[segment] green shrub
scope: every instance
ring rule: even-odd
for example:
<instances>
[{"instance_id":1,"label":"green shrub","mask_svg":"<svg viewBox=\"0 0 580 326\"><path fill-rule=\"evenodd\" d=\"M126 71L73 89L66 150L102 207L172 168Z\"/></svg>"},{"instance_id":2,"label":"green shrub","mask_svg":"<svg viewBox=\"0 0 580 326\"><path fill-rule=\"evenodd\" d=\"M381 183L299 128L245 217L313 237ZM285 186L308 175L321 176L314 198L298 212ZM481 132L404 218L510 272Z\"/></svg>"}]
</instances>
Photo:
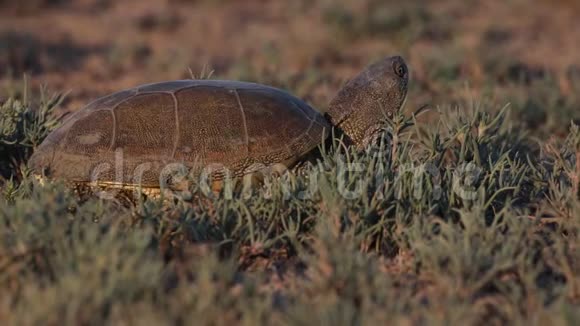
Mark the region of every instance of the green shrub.
<instances>
[{"instance_id":1,"label":"green shrub","mask_svg":"<svg viewBox=\"0 0 580 326\"><path fill-rule=\"evenodd\" d=\"M55 116L55 111L64 98L59 94L48 96L45 88L41 88L38 102L36 103L31 100L28 85L25 83L22 95L8 98L5 102L0 102L0 178L4 178L21 177L20 165L24 163L32 153L32 149L40 144L45 137L59 124Z\"/></svg>"}]
</instances>

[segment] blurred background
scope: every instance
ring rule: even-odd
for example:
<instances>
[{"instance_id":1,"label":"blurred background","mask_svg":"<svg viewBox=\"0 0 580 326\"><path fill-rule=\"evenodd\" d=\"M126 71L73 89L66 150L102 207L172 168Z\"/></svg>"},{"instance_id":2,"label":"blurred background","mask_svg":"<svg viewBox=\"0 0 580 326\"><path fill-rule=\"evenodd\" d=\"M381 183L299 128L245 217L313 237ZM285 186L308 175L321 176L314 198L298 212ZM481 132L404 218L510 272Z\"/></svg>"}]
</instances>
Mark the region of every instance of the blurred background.
<instances>
[{"instance_id":1,"label":"blurred background","mask_svg":"<svg viewBox=\"0 0 580 326\"><path fill-rule=\"evenodd\" d=\"M491 107L500 107L510 103L514 117L531 127L541 124L545 132L565 132L571 120L580 120L580 20L580 1L471 0L405 1L355 0L105 0L0 0L0 97L6 97L19 90L25 73L33 85L46 84L49 89L68 93L63 107L66 112L76 110L91 100L114 91L146 83L212 74L212 78L255 81L287 89L322 110L343 83L372 61L386 55L401 54L407 59L412 72L412 85L406 110L411 111L426 103L442 107L465 106L486 98Z\"/></svg>"}]
</instances>

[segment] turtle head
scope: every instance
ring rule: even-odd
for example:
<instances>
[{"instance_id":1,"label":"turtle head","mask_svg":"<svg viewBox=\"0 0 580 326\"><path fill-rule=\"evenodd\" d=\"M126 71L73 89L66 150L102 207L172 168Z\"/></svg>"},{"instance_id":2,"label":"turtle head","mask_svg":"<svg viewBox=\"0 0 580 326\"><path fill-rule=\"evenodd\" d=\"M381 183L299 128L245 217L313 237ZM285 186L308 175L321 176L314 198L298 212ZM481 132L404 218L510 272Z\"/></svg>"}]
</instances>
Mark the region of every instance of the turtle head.
<instances>
[{"instance_id":1,"label":"turtle head","mask_svg":"<svg viewBox=\"0 0 580 326\"><path fill-rule=\"evenodd\" d=\"M333 125L341 130L359 150L363 148L376 138L384 124L385 119L392 118L404 103L407 93L409 74L405 61L399 55L385 58L369 66L357 76L346 83L331 102L326 114Z\"/></svg>"}]
</instances>

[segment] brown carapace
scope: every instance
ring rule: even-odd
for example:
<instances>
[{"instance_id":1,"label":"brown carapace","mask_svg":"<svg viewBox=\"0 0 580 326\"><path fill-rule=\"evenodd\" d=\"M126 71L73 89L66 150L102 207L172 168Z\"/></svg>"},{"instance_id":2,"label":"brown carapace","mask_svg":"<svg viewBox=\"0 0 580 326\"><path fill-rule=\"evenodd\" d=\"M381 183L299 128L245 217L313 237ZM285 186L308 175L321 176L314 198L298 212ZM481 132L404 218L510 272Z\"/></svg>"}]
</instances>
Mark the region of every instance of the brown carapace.
<instances>
[{"instance_id":1,"label":"brown carapace","mask_svg":"<svg viewBox=\"0 0 580 326\"><path fill-rule=\"evenodd\" d=\"M397 56L383 59L372 65L346 84L331 103L325 116L301 100L279 89L247 82L212 80L187 80L156 83L118 92L99 99L73 114L38 147L28 163L36 174L80 184L92 184L118 186L139 186L143 188L158 188L177 173L183 175L211 174L215 179L244 176L276 166L292 167L314 150L331 134L331 128L338 128L357 148L362 148L377 134L384 118L390 116L402 106L407 94L408 71L403 59Z\"/></svg>"}]
</instances>

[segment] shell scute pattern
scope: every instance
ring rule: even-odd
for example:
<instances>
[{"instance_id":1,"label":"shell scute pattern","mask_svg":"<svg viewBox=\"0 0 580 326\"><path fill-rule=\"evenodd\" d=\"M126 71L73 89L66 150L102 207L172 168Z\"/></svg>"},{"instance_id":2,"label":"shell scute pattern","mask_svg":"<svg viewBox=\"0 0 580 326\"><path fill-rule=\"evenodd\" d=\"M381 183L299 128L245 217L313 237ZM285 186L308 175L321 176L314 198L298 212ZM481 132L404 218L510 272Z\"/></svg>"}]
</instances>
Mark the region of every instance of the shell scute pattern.
<instances>
[{"instance_id":1,"label":"shell scute pattern","mask_svg":"<svg viewBox=\"0 0 580 326\"><path fill-rule=\"evenodd\" d=\"M114 133L115 137L111 143L111 151L121 147L126 155L130 156L151 157L162 157L167 159L171 157L175 141L175 129L176 123L174 98L169 94L163 93L136 94L132 99L123 102L112 109L115 118Z\"/></svg>"},{"instance_id":2,"label":"shell scute pattern","mask_svg":"<svg viewBox=\"0 0 580 326\"><path fill-rule=\"evenodd\" d=\"M94 170L104 166L109 168L99 172L102 179L130 184L138 177L153 186L158 185L159 174L166 164L181 163L192 169L195 163L202 167L212 164L224 167L216 170L216 175L224 175L227 168L233 176L241 176L257 166L266 166L276 163L294 163L304 154L318 145L330 128L328 122L318 113L300 100L287 93L277 89L252 83L208 80L187 80L146 85L112 94L92 102L84 108L74 114L55 132L38 152L37 161L44 165L50 161L55 175L80 182L89 181ZM124 164L117 168L114 164L120 156Z\"/></svg>"}]
</instances>

